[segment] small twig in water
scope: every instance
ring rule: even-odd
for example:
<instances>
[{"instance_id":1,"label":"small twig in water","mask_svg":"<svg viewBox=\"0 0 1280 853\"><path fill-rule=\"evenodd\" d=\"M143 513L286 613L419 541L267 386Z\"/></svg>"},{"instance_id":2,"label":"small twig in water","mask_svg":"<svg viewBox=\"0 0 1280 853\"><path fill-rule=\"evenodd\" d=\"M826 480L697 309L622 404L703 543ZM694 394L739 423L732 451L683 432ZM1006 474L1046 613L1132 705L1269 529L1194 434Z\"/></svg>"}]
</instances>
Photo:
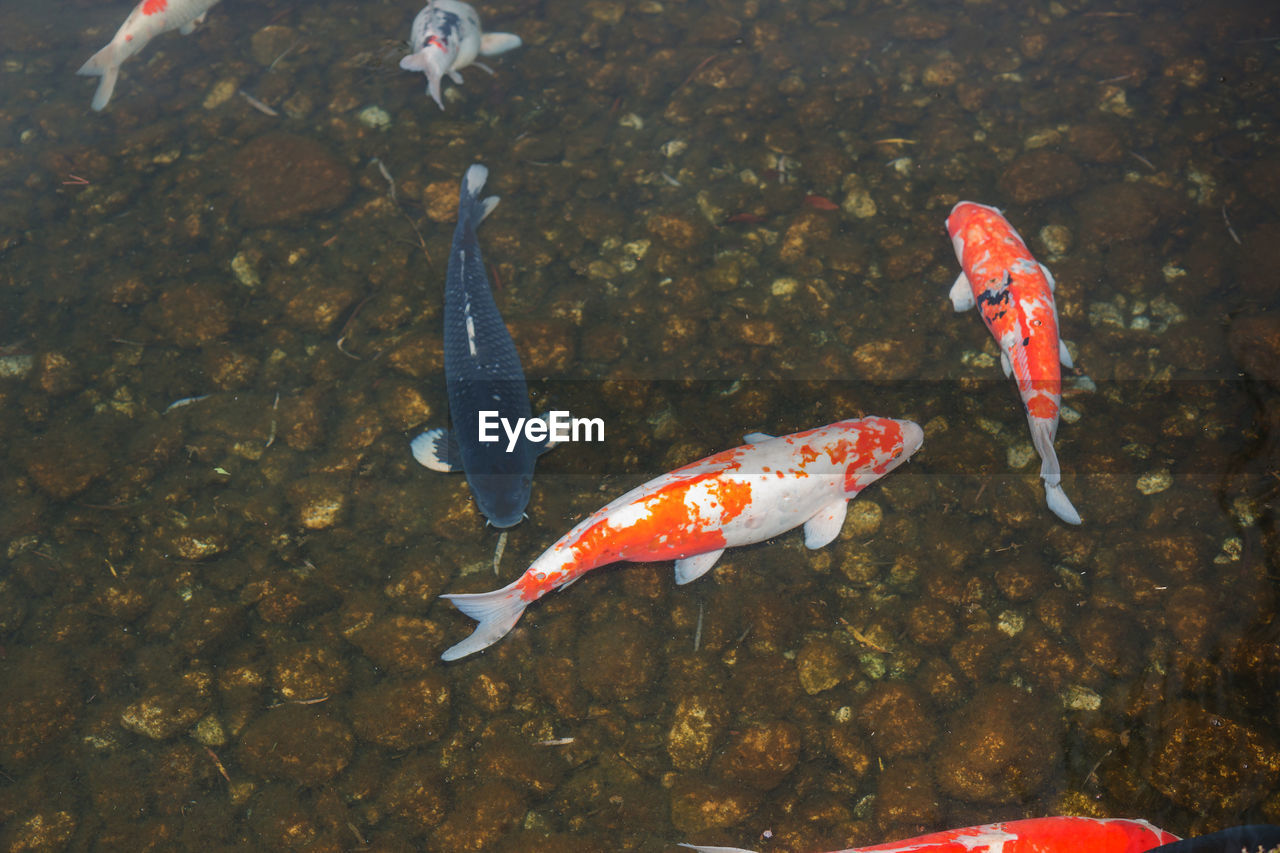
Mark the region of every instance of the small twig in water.
<instances>
[{"instance_id":1,"label":"small twig in water","mask_svg":"<svg viewBox=\"0 0 1280 853\"><path fill-rule=\"evenodd\" d=\"M493 569L496 577L499 573L499 567L500 561L505 549L507 538L507 532L505 529L499 536L493 559Z\"/></svg>"},{"instance_id":2,"label":"small twig in water","mask_svg":"<svg viewBox=\"0 0 1280 853\"><path fill-rule=\"evenodd\" d=\"M693 652L699 652L702 633L704 613L704 606L702 601L699 601L698 614L695 630L693 645Z\"/></svg>"},{"instance_id":3,"label":"small twig in water","mask_svg":"<svg viewBox=\"0 0 1280 853\"><path fill-rule=\"evenodd\" d=\"M279 117L280 113L269 105L242 89L237 93L245 99L252 108L266 115L274 117Z\"/></svg>"},{"instance_id":4,"label":"small twig in water","mask_svg":"<svg viewBox=\"0 0 1280 853\"><path fill-rule=\"evenodd\" d=\"M1149 168L1154 172L1159 171L1150 160L1134 151L1130 151L1129 153L1138 160Z\"/></svg>"},{"instance_id":5,"label":"small twig in water","mask_svg":"<svg viewBox=\"0 0 1280 853\"><path fill-rule=\"evenodd\" d=\"M1235 231L1229 219L1225 203L1222 207L1222 215L1227 231L1237 245L1242 245L1241 239Z\"/></svg>"}]
</instances>

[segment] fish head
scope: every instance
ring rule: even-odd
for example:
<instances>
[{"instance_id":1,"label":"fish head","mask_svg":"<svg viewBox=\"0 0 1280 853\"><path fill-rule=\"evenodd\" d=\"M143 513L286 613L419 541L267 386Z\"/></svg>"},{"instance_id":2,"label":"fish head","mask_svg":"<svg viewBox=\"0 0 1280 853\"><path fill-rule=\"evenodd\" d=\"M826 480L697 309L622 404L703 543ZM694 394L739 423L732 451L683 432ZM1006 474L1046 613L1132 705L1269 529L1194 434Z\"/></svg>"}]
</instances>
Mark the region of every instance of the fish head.
<instances>
[{"instance_id":1,"label":"fish head","mask_svg":"<svg viewBox=\"0 0 1280 853\"><path fill-rule=\"evenodd\" d=\"M842 450L839 456L833 456L832 461L843 466L844 491L851 497L907 461L923 445L923 429L912 421L871 416L832 425L843 432Z\"/></svg>"},{"instance_id":2,"label":"fish head","mask_svg":"<svg viewBox=\"0 0 1280 853\"><path fill-rule=\"evenodd\" d=\"M1001 212L996 208L975 202L961 201L954 206L945 223L949 237L951 238L957 259L963 264L966 239L975 228L984 228L993 220L1000 222L1005 221Z\"/></svg>"},{"instance_id":3,"label":"fish head","mask_svg":"<svg viewBox=\"0 0 1280 853\"><path fill-rule=\"evenodd\" d=\"M923 429L913 421L874 417L862 419L866 428L877 433L872 446L870 460L862 460L862 465L852 464L846 472L846 479L853 477L865 485L869 472L873 480L889 473L910 459L923 445Z\"/></svg>"},{"instance_id":4,"label":"fish head","mask_svg":"<svg viewBox=\"0 0 1280 853\"><path fill-rule=\"evenodd\" d=\"M923 429L912 420L881 419L887 422L889 436L896 436L896 441L892 439L887 444L881 461L876 467L882 473L888 473L908 460L923 446Z\"/></svg>"},{"instance_id":5,"label":"fish head","mask_svg":"<svg viewBox=\"0 0 1280 853\"><path fill-rule=\"evenodd\" d=\"M532 476L523 474L489 474L468 477L478 508L489 524L501 530L516 526L524 519L526 508L531 494Z\"/></svg>"}]
</instances>

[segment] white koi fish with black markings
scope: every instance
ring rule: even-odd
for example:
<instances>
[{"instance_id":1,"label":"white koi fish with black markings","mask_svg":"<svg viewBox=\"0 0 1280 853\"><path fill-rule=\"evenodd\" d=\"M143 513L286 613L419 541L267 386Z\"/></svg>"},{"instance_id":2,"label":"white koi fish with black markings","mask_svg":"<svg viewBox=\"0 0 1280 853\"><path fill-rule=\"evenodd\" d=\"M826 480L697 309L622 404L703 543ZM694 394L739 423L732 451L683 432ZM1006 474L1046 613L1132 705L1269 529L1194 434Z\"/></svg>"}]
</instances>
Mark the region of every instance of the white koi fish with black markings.
<instances>
[{"instance_id":1,"label":"white koi fish with black markings","mask_svg":"<svg viewBox=\"0 0 1280 853\"><path fill-rule=\"evenodd\" d=\"M120 67L123 62L140 51L156 36L175 29L185 36L190 33L205 19L208 10L219 0L142 0L131 12L108 45L97 52L76 72L80 75L102 77L90 106L95 110L101 111L110 100L117 81Z\"/></svg>"},{"instance_id":2,"label":"white koi fish with black markings","mask_svg":"<svg viewBox=\"0 0 1280 853\"><path fill-rule=\"evenodd\" d=\"M529 604L556 589L563 588L597 567L620 561L643 562L674 559L677 584L689 583L707 572L727 548L757 543L803 525L807 548L821 548L839 536L851 498L910 458L922 445L923 431L915 422L868 416L781 437L756 433L746 436L747 444L705 458L658 477L630 491L584 519L535 560L526 572L505 588L483 593L445 595L459 610L479 622L471 635L442 653L445 660L454 660L485 649L509 633Z\"/></svg>"},{"instance_id":3,"label":"white koi fish with black markings","mask_svg":"<svg viewBox=\"0 0 1280 853\"><path fill-rule=\"evenodd\" d=\"M405 70L425 73L428 79L428 92L440 108L444 109L440 82L446 74L457 84L463 83L459 70L474 64L493 74L492 68L476 61L477 55L496 56L519 47L522 43L518 36L508 33L482 33L478 14L472 6L459 0L433 0L416 15L412 26L411 45L414 52L402 58L399 66Z\"/></svg>"}]
</instances>

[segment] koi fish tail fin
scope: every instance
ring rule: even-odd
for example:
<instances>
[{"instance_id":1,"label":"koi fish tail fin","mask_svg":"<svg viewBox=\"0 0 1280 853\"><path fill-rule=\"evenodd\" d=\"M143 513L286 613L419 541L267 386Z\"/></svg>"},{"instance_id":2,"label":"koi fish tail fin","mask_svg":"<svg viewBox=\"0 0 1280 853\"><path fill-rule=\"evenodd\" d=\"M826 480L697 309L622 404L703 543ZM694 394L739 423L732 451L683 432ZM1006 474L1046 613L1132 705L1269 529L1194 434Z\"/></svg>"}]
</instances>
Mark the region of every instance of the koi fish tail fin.
<instances>
[{"instance_id":1,"label":"koi fish tail fin","mask_svg":"<svg viewBox=\"0 0 1280 853\"><path fill-rule=\"evenodd\" d=\"M1060 469L1053 443L1056 425L1053 419L1034 417L1028 417L1033 444L1041 460L1040 477L1048 484L1056 485L1060 480Z\"/></svg>"},{"instance_id":2,"label":"koi fish tail fin","mask_svg":"<svg viewBox=\"0 0 1280 853\"><path fill-rule=\"evenodd\" d=\"M492 211L497 205L500 199L496 196L490 196L481 200L480 195L488 176L488 168L480 164L472 164L465 173L460 194L460 216L464 210L472 219L473 226L478 226Z\"/></svg>"},{"instance_id":3,"label":"koi fish tail fin","mask_svg":"<svg viewBox=\"0 0 1280 853\"><path fill-rule=\"evenodd\" d=\"M1080 525L1083 521L1065 494L1060 484L1050 484L1046 481L1045 486L1047 504L1051 511L1063 521L1073 525Z\"/></svg>"},{"instance_id":4,"label":"koi fish tail fin","mask_svg":"<svg viewBox=\"0 0 1280 853\"><path fill-rule=\"evenodd\" d=\"M101 80L91 103L93 110L99 111L105 108L113 93L118 77L120 62L117 58L117 45L113 42L100 50L82 65L77 74L84 76L101 76Z\"/></svg>"},{"instance_id":5,"label":"koi fish tail fin","mask_svg":"<svg viewBox=\"0 0 1280 853\"><path fill-rule=\"evenodd\" d=\"M445 650L441 656L443 660L452 661L485 649L506 635L518 621L528 603L522 597L522 592L515 583L491 592L472 594L449 594L440 596L447 599L464 614L474 619L479 623L469 637Z\"/></svg>"},{"instance_id":6,"label":"koi fish tail fin","mask_svg":"<svg viewBox=\"0 0 1280 853\"><path fill-rule=\"evenodd\" d=\"M1082 520L1066 495L1060 484L1061 476L1060 468L1053 445L1056 422L1047 418L1030 418L1030 425L1033 443L1042 460L1040 476L1044 482L1047 504L1051 511L1062 520L1073 525L1081 524Z\"/></svg>"}]
</instances>

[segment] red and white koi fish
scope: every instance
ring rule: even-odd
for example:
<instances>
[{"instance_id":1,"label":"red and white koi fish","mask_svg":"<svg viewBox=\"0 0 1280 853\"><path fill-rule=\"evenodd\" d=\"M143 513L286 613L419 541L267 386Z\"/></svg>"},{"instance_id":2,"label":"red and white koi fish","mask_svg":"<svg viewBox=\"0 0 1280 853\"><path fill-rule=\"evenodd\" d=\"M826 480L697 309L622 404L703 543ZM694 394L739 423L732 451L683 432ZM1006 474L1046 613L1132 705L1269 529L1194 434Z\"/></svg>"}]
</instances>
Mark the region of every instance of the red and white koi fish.
<instances>
[{"instance_id":1,"label":"red and white koi fish","mask_svg":"<svg viewBox=\"0 0 1280 853\"><path fill-rule=\"evenodd\" d=\"M204 20L208 10L219 0L141 0L128 16L109 44L91 57L76 73L80 75L102 77L91 105L94 110L102 110L109 102L116 84L120 67L123 62L140 51L157 35L176 29L185 36Z\"/></svg>"},{"instance_id":2,"label":"red and white koi fish","mask_svg":"<svg viewBox=\"0 0 1280 853\"><path fill-rule=\"evenodd\" d=\"M1034 445L1042 461L1040 475L1044 482L1048 507L1065 522L1080 525L1081 519L1062 489L1060 469L1053 444L1059 421L1061 390L1060 364L1071 367L1071 359L1059 336L1057 312L1053 294L1055 283L1047 268L1036 261L1020 236L996 208L963 200L954 207L946 223L957 257L963 269L949 293L955 311L965 311L977 305L984 322L999 344L1004 373L1015 377L1027 416Z\"/></svg>"},{"instance_id":3,"label":"red and white koi fish","mask_svg":"<svg viewBox=\"0 0 1280 853\"><path fill-rule=\"evenodd\" d=\"M1046 817L1010 821L933 833L911 839L843 850L834 853L1140 853L1180 839L1176 836L1142 820L1110 818L1104 819L1081 817ZM680 846L704 853L752 853L740 848L681 844Z\"/></svg>"},{"instance_id":4,"label":"red and white koi fish","mask_svg":"<svg viewBox=\"0 0 1280 853\"><path fill-rule=\"evenodd\" d=\"M910 458L921 446L924 432L914 422L867 416L777 438L757 432L746 436L747 444L696 461L633 489L581 521L533 562L523 575L504 588L486 593L445 595L459 610L479 622L471 636L443 652L443 660L454 660L486 648L508 633L531 602L574 581L597 567L619 561L644 562L675 559L676 583L685 584L707 573L726 548L756 543L803 525L808 549L826 546L839 535L850 499Z\"/></svg>"},{"instance_id":5,"label":"red and white koi fish","mask_svg":"<svg viewBox=\"0 0 1280 853\"><path fill-rule=\"evenodd\" d=\"M411 47L414 52L402 58L400 68L425 73L428 78L428 92L443 111L441 80L446 74L457 84L464 83L459 71L473 63L492 74L492 69L476 61L477 55L492 56L501 54L521 46L522 42L518 36L508 33L482 33L479 17L473 6L459 0L432 0L416 16L412 26Z\"/></svg>"}]
</instances>

